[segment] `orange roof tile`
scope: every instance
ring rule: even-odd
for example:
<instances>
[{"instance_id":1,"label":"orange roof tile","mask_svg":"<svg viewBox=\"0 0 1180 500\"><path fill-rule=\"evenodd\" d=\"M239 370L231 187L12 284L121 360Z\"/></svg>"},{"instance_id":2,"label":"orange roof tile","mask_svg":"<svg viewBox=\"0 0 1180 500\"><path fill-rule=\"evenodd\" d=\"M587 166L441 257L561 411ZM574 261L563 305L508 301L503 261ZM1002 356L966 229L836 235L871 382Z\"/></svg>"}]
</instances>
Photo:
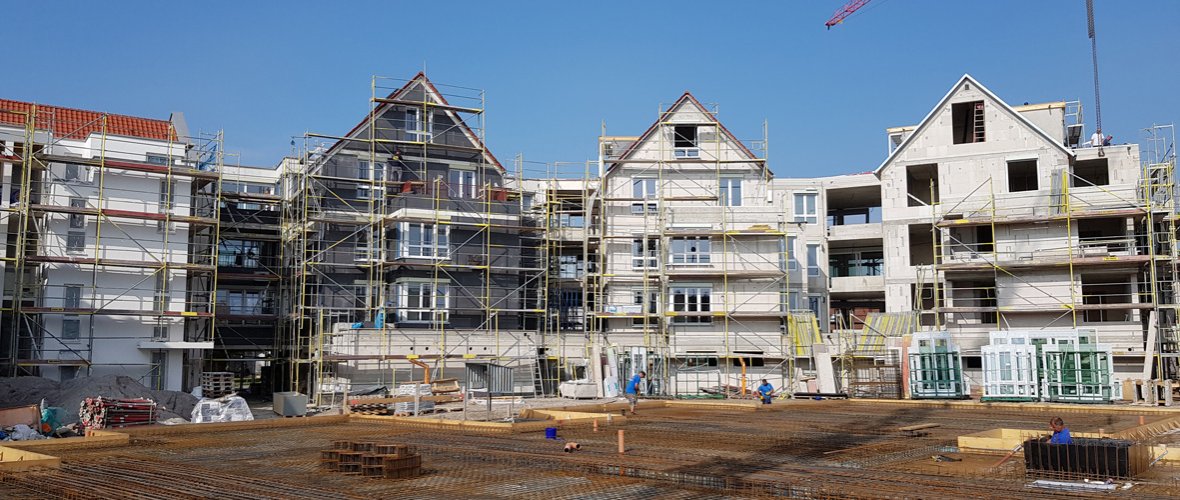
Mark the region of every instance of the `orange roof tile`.
<instances>
[{"instance_id":1,"label":"orange roof tile","mask_svg":"<svg viewBox=\"0 0 1180 500\"><path fill-rule=\"evenodd\" d=\"M103 117L106 116L106 134L160 140L176 140L177 136L169 121L105 113L18 101L4 99L0 99L0 124L24 126L26 118L23 113L29 113L36 105L35 128L39 130L51 130L58 138L84 139L93 133L103 133Z\"/></svg>"}]
</instances>

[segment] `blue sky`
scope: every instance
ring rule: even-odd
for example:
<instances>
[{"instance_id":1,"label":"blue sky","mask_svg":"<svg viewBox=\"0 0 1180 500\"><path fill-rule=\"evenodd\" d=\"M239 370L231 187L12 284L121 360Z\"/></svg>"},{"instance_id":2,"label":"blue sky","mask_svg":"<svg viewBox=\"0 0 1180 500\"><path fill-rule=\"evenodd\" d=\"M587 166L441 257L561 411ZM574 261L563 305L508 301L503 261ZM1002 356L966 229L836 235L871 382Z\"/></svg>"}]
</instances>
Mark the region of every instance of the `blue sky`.
<instances>
[{"instance_id":1,"label":"blue sky","mask_svg":"<svg viewBox=\"0 0 1180 500\"><path fill-rule=\"evenodd\" d=\"M290 139L307 131L342 134L364 116L371 74L409 78L426 65L431 80L486 90L488 146L506 164L519 152L534 161L578 161L592 158L602 121L611 135L639 135L655 118L660 104L673 102L684 90L720 107L720 119L742 139L760 137L763 119L770 121L770 164L778 176L830 175L871 170L885 157L885 127L917 123L962 73L970 73L1010 103L1082 99L1092 131L1093 93L1084 1L995 0L986 2L927 0L875 0L844 24L826 32L823 24L844 0L741 2L670 1L588 2L416 2L111 2L23 2L6 6L6 39L11 49L0 94L8 98L152 117L183 110L192 129L225 129L227 150L240 152L243 164L270 166L290 150ZM1142 127L1180 119L1175 33L1180 23L1180 2L1165 0L1126 2L1096 0L1104 129L1121 141L1137 141Z\"/></svg>"}]
</instances>

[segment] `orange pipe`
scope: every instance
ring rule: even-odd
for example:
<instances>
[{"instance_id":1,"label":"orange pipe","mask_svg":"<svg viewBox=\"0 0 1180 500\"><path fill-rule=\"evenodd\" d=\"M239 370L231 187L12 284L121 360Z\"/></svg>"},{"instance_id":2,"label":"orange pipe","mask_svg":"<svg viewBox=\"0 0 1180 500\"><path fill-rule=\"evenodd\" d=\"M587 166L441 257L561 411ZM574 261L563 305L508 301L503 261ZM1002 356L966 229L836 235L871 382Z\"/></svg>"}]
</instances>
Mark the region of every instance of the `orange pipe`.
<instances>
[{"instance_id":1,"label":"orange pipe","mask_svg":"<svg viewBox=\"0 0 1180 500\"><path fill-rule=\"evenodd\" d=\"M416 359L408 359L409 362L424 369L424 384L431 384L430 366Z\"/></svg>"},{"instance_id":2,"label":"orange pipe","mask_svg":"<svg viewBox=\"0 0 1180 500\"><path fill-rule=\"evenodd\" d=\"M747 392L747 384L746 377L747 373L746 369L746 365L743 358L739 356L738 358L741 369L740 389L740 393L743 397Z\"/></svg>"}]
</instances>

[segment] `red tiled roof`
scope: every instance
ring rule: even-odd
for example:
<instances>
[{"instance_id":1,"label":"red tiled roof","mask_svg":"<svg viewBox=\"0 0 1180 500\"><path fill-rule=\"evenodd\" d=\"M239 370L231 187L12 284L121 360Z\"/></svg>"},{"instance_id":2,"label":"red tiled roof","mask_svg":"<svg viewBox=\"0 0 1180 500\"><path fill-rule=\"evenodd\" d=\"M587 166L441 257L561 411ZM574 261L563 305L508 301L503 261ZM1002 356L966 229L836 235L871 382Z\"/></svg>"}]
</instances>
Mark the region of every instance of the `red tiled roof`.
<instances>
[{"instance_id":1,"label":"red tiled roof","mask_svg":"<svg viewBox=\"0 0 1180 500\"><path fill-rule=\"evenodd\" d=\"M23 113L29 113L36 105L35 128L39 130L51 130L58 138L84 139L93 133L101 134L104 130L102 116L106 115L106 134L160 140L176 140L177 136L169 121L105 113L3 99L0 99L0 124L8 124L24 127L26 118Z\"/></svg>"}]
</instances>

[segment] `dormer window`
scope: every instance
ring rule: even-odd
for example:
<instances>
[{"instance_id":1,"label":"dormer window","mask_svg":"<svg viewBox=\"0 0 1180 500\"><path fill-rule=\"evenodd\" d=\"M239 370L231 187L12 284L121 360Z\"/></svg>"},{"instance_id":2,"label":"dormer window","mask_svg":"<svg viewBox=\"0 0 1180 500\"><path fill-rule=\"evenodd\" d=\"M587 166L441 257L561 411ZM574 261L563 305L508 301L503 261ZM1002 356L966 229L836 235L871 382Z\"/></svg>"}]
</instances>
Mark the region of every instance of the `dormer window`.
<instances>
[{"instance_id":1,"label":"dormer window","mask_svg":"<svg viewBox=\"0 0 1180 500\"><path fill-rule=\"evenodd\" d=\"M697 126L674 126L674 137L675 159L681 159L700 158L700 151L698 145L697 130Z\"/></svg>"}]
</instances>

